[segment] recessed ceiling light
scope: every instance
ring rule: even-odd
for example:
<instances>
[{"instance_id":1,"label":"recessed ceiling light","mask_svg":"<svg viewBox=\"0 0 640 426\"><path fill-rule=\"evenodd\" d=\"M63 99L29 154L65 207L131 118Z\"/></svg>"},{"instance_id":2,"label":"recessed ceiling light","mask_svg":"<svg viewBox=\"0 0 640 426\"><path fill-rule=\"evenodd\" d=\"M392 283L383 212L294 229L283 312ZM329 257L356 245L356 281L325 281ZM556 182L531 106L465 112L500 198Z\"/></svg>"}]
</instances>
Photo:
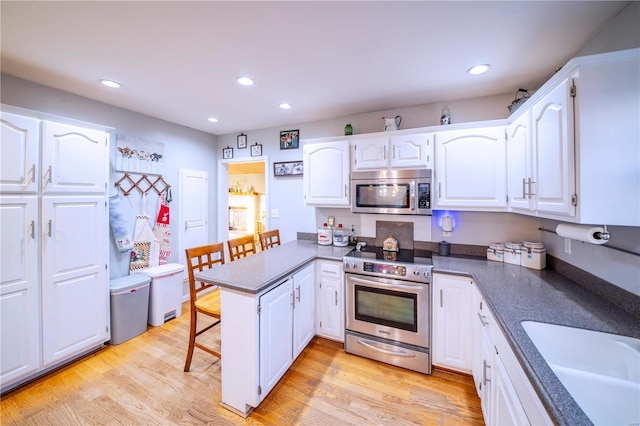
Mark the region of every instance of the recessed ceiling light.
<instances>
[{"instance_id":1,"label":"recessed ceiling light","mask_svg":"<svg viewBox=\"0 0 640 426\"><path fill-rule=\"evenodd\" d=\"M249 86L254 84L254 82L251 78L245 77L239 77L238 76L237 81L239 84Z\"/></svg>"},{"instance_id":2,"label":"recessed ceiling light","mask_svg":"<svg viewBox=\"0 0 640 426\"><path fill-rule=\"evenodd\" d=\"M481 64L472 67L467 70L468 73L474 75L481 74L489 70L490 66L491 65L485 64Z\"/></svg>"},{"instance_id":3,"label":"recessed ceiling light","mask_svg":"<svg viewBox=\"0 0 640 426\"><path fill-rule=\"evenodd\" d=\"M278 106L282 109L291 109L292 107L292 105L287 103L282 103Z\"/></svg>"},{"instance_id":4,"label":"recessed ceiling light","mask_svg":"<svg viewBox=\"0 0 640 426\"><path fill-rule=\"evenodd\" d=\"M121 88L122 86L121 84L115 81L105 79L101 79L100 82L102 84L108 87L115 88Z\"/></svg>"},{"instance_id":5,"label":"recessed ceiling light","mask_svg":"<svg viewBox=\"0 0 640 426\"><path fill-rule=\"evenodd\" d=\"M215 123L219 122L219 119L212 117L208 118L208 121L211 122Z\"/></svg>"}]
</instances>

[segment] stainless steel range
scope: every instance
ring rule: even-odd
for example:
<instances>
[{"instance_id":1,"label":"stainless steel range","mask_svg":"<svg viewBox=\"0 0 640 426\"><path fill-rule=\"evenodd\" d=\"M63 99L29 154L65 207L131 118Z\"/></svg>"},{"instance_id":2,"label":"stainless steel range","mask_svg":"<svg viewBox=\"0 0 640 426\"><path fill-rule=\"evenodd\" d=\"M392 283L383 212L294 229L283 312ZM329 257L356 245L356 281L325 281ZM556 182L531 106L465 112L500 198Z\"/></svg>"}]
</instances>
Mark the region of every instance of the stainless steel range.
<instances>
[{"instance_id":1,"label":"stainless steel range","mask_svg":"<svg viewBox=\"0 0 640 426\"><path fill-rule=\"evenodd\" d=\"M431 260L431 252L402 249L397 252L388 252L376 247L366 247L359 251L354 249L343 257L346 288L346 331L345 348L346 352L362 356L427 374L431 372L430 340Z\"/></svg>"}]
</instances>

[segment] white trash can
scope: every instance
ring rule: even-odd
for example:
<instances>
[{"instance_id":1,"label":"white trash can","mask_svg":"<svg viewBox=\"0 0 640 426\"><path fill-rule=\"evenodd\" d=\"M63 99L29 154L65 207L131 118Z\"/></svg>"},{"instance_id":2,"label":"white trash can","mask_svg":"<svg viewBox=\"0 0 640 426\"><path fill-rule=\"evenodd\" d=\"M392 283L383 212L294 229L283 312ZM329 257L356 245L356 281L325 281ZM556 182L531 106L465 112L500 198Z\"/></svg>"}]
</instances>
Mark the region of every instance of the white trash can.
<instances>
[{"instance_id":1,"label":"white trash can","mask_svg":"<svg viewBox=\"0 0 640 426\"><path fill-rule=\"evenodd\" d=\"M110 280L111 345L116 345L124 342L145 332L147 328L147 324L149 303L149 290L151 278L147 276L138 274L139 275L130 275Z\"/></svg>"},{"instance_id":2,"label":"white trash can","mask_svg":"<svg viewBox=\"0 0 640 426\"><path fill-rule=\"evenodd\" d=\"M183 278L184 265L173 263L167 264L137 271L135 272L151 277L150 300L148 319L148 323L153 326L159 326L171 319L179 317L182 313L182 300Z\"/></svg>"}]
</instances>

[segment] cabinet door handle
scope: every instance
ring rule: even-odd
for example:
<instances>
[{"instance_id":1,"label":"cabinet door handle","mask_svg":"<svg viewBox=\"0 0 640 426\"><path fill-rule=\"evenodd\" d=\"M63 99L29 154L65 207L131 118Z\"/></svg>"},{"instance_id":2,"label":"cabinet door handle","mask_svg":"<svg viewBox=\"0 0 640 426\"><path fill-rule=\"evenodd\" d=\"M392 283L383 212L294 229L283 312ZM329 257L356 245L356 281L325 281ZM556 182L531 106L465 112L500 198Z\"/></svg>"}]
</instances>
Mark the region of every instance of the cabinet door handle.
<instances>
[{"instance_id":1,"label":"cabinet door handle","mask_svg":"<svg viewBox=\"0 0 640 426\"><path fill-rule=\"evenodd\" d=\"M52 167L50 164L46 173L47 178L44 183L45 188L47 184L52 182Z\"/></svg>"},{"instance_id":2,"label":"cabinet door handle","mask_svg":"<svg viewBox=\"0 0 640 426\"><path fill-rule=\"evenodd\" d=\"M291 294L290 292L291 301L291 305L294 309L295 307L295 299L294 292L292 292Z\"/></svg>"},{"instance_id":3,"label":"cabinet door handle","mask_svg":"<svg viewBox=\"0 0 640 426\"><path fill-rule=\"evenodd\" d=\"M30 234L32 239L35 239L35 222L36 221L32 220L30 226Z\"/></svg>"},{"instance_id":4,"label":"cabinet door handle","mask_svg":"<svg viewBox=\"0 0 640 426\"><path fill-rule=\"evenodd\" d=\"M36 177L35 176L35 168L36 168L35 164L33 164L30 170L31 177L27 184L33 182L35 182Z\"/></svg>"},{"instance_id":5,"label":"cabinet door handle","mask_svg":"<svg viewBox=\"0 0 640 426\"><path fill-rule=\"evenodd\" d=\"M344 196L347 197L347 184L345 184L344 187Z\"/></svg>"},{"instance_id":6,"label":"cabinet door handle","mask_svg":"<svg viewBox=\"0 0 640 426\"><path fill-rule=\"evenodd\" d=\"M522 178L522 198L525 199L527 195L526 190L526 179L524 178Z\"/></svg>"},{"instance_id":7,"label":"cabinet door handle","mask_svg":"<svg viewBox=\"0 0 640 426\"><path fill-rule=\"evenodd\" d=\"M491 382L491 381L487 376L487 369L489 369L492 367L488 365L486 360L483 360L483 383L486 387L487 382Z\"/></svg>"},{"instance_id":8,"label":"cabinet door handle","mask_svg":"<svg viewBox=\"0 0 640 426\"><path fill-rule=\"evenodd\" d=\"M392 145L393 158L395 161L396 157L396 152L395 145Z\"/></svg>"},{"instance_id":9,"label":"cabinet door handle","mask_svg":"<svg viewBox=\"0 0 640 426\"><path fill-rule=\"evenodd\" d=\"M440 306L442 309L443 305L443 291L441 288L439 292L440 294Z\"/></svg>"},{"instance_id":10,"label":"cabinet door handle","mask_svg":"<svg viewBox=\"0 0 640 426\"><path fill-rule=\"evenodd\" d=\"M532 181L532 180L529 176L528 181L529 190L528 194L530 199L532 195L536 195L536 194L532 192L532 184L535 184L535 181Z\"/></svg>"},{"instance_id":11,"label":"cabinet door handle","mask_svg":"<svg viewBox=\"0 0 640 426\"><path fill-rule=\"evenodd\" d=\"M296 298L299 303L300 301L300 285L298 285L296 289L297 294Z\"/></svg>"},{"instance_id":12,"label":"cabinet door handle","mask_svg":"<svg viewBox=\"0 0 640 426\"><path fill-rule=\"evenodd\" d=\"M386 160L387 158L387 147L385 146L383 150L383 159Z\"/></svg>"},{"instance_id":13,"label":"cabinet door handle","mask_svg":"<svg viewBox=\"0 0 640 426\"><path fill-rule=\"evenodd\" d=\"M52 221L50 218L48 221L48 232L47 230L48 237L51 237L52 235Z\"/></svg>"},{"instance_id":14,"label":"cabinet door handle","mask_svg":"<svg viewBox=\"0 0 640 426\"><path fill-rule=\"evenodd\" d=\"M441 196L441 182L438 182L438 197L440 200Z\"/></svg>"},{"instance_id":15,"label":"cabinet door handle","mask_svg":"<svg viewBox=\"0 0 640 426\"><path fill-rule=\"evenodd\" d=\"M482 326L486 326L490 323L488 321L486 322L485 323L484 318L486 318L486 316L482 315L479 313L478 312L478 316L482 324Z\"/></svg>"},{"instance_id":16,"label":"cabinet door handle","mask_svg":"<svg viewBox=\"0 0 640 426\"><path fill-rule=\"evenodd\" d=\"M335 306L338 306L338 294L337 290L333 293L335 293Z\"/></svg>"}]
</instances>

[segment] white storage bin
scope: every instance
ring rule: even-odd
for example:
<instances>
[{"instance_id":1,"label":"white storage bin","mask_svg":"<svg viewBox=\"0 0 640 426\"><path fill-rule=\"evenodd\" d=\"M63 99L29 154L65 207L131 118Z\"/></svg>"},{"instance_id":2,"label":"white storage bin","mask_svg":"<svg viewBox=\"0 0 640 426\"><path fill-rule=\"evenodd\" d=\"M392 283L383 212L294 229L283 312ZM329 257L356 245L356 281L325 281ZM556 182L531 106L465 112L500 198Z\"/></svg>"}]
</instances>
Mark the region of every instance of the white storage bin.
<instances>
[{"instance_id":1,"label":"white storage bin","mask_svg":"<svg viewBox=\"0 0 640 426\"><path fill-rule=\"evenodd\" d=\"M124 342L145 332L147 328L147 324L149 307L149 290L151 278L147 276L138 274L117 278L110 280L110 296L111 344L116 345Z\"/></svg>"},{"instance_id":2,"label":"white storage bin","mask_svg":"<svg viewBox=\"0 0 640 426\"><path fill-rule=\"evenodd\" d=\"M521 256L522 244L515 242L506 242L505 245L504 258L504 262L517 265L521 265Z\"/></svg>"},{"instance_id":3,"label":"white storage bin","mask_svg":"<svg viewBox=\"0 0 640 426\"><path fill-rule=\"evenodd\" d=\"M136 272L151 277L150 300L149 306L148 323L153 326L159 326L171 319L179 317L182 313L182 300L183 278L184 265L173 263L172 263L137 271Z\"/></svg>"},{"instance_id":4,"label":"white storage bin","mask_svg":"<svg viewBox=\"0 0 640 426\"><path fill-rule=\"evenodd\" d=\"M495 243L490 243L489 247L487 250L487 259L493 261L504 262L504 255L505 247L504 243L497 243L493 242Z\"/></svg>"}]
</instances>

